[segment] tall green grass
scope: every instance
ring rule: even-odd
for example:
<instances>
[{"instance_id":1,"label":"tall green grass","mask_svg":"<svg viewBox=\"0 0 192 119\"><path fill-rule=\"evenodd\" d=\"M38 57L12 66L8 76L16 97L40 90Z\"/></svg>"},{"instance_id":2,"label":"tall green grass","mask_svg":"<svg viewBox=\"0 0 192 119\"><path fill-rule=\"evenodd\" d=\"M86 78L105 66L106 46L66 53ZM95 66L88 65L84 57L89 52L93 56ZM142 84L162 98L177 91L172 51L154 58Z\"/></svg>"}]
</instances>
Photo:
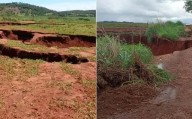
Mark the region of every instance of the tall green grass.
<instances>
[{"instance_id":1,"label":"tall green grass","mask_svg":"<svg viewBox=\"0 0 192 119\"><path fill-rule=\"evenodd\" d=\"M112 76L109 77L115 77L115 80L120 80L121 79L117 79L117 75L112 71L122 72L122 74L118 74L119 78L126 78L125 74L128 75L131 80L127 79L129 83L130 82L139 82L143 82L143 80L138 78L137 74L134 74L133 71L140 70L135 66L136 62L142 63L141 64L142 70L146 70L146 73L147 71L149 75L152 75L154 79L154 83L158 85L159 84L169 81L171 77L169 73L162 69L158 69L155 65L151 63L153 57L152 53L149 48L141 44L131 44L133 45L122 43L114 37L106 36L102 36L104 37L99 37L97 40L97 58L98 70L98 74L103 74L101 73L106 71L104 70L111 71L113 72L106 72ZM98 84L102 82L98 80ZM145 78L147 77L143 77L141 78ZM111 69L109 70L106 69Z\"/></svg>"},{"instance_id":2,"label":"tall green grass","mask_svg":"<svg viewBox=\"0 0 192 119\"><path fill-rule=\"evenodd\" d=\"M184 26L182 22L178 21L176 22L169 21L165 22L159 22L154 24L150 24L147 29L145 35L146 33L147 38L148 36L148 41L150 42L152 41L152 37L156 36L161 38L165 38L169 40L178 40L178 38L185 35Z\"/></svg>"},{"instance_id":3,"label":"tall green grass","mask_svg":"<svg viewBox=\"0 0 192 119\"><path fill-rule=\"evenodd\" d=\"M124 44L119 41L114 37L106 36L102 37L99 37L97 40L97 56L98 64L103 66L104 67L117 67L122 69L126 69L127 68L134 63L134 58L137 57L139 58L141 62L145 63L149 63L150 62L152 58L152 54L149 48L146 47L141 44L131 45Z\"/></svg>"}]
</instances>

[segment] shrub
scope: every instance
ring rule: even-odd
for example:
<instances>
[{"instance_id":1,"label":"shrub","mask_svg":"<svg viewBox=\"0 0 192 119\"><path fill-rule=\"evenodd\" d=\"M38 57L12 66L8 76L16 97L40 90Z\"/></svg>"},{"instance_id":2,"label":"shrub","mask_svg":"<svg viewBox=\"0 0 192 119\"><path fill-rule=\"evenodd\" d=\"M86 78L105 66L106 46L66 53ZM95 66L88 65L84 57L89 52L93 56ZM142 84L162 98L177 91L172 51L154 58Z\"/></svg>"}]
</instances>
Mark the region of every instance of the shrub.
<instances>
[{"instance_id":1,"label":"shrub","mask_svg":"<svg viewBox=\"0 0 192 119\"><path fill-rule=\"evenodd\" d=\"M148 84L159 84L167 81L170 79L170 75L165 70L159 69L154 65L151 64L152 57L153 57L151 52L149 48L146 47L141 44L137 44L131 45L121 43L121 42L114 37L106 36L102 36L104 37L99 37L97 40L97 61L98 71L97 73L100 78L97 83L99 87L103 87L106 83L107 82L110 86L114 87L122 85L128 82L129 83L137 82L140 83L146 82Z\"/></svg>"},{"instance_id":2,"label":"shrub","mask_svg":"<svg viewBox=\"0 0 192 119\"><path fill-rule=\"evenodd\" d=\"M146 33L145 33L148 38L148 41L151 42L153 37L156 36L161 38L165 38L169 40L177 40L179 37L184 36L185 36L184 26L182 22L178 21L174 23L175 22L169 21L163 23L157 22L159 23L149 25L149 26L146 31Z\"/></svg>"},{"instance_id":3,"label":"shrub","mask_svg":"<svg viewBox=\"0 0 192 119\"><path fill-rule=\"evenodd\" d=\"M117 40L113 37L107 36L102 37L98 38L97 43L97 54L98 64L103 66L106 67L116 67L123 68L123 69L127 68L134 63L134 58L137 57L139 58L141 62L145 63L149 63L151 61L152 57L152 53L149 48L146 47L141 44L131 45L124 44Z\"/></svg>"}]
</instances>

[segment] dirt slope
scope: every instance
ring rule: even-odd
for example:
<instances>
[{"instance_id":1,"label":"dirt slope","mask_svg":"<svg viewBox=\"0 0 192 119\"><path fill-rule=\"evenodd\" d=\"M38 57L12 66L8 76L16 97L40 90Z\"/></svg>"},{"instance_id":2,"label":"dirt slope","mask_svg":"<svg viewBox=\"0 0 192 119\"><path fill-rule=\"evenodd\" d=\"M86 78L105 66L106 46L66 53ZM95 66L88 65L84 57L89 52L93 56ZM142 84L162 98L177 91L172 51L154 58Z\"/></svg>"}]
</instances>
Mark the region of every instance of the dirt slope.
<instances>
[{"instance_id":1,"label":"dirt slope","mask_svg":"<svg viewBox=\"0 0 192 119\"><path fill-rule=\"evenodd\" d=\"M172 54L165 55L154 58L156 63L163 63L164 68L171 72L175 77L176 80L175 80L164 86L160 87L161 92L158 96L151 100L142 104L140 107L131 111L126 111L125 109L124 113L118 114L114 116L109 117L108 119L192 119L192 104L191 100L192 96L192 66L192 48L182 51L177 51Z\"/></svg>"}]
</instances>

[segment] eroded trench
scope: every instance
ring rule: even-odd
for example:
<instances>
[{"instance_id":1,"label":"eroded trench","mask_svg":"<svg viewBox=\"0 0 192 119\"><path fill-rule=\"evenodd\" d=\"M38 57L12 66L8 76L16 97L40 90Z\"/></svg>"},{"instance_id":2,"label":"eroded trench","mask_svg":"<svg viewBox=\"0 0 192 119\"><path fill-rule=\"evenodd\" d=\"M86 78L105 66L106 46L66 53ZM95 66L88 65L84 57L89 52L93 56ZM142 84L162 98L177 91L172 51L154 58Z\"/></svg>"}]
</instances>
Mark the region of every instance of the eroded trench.
<instances>
[{"instance_id":1,"label":"eroded trench","mask_svg":"<svg viewBox=\"0 0 192 119\"><path fill-rule=\"evenodd\" d=\"M19 40L23 42L24 43L28 42L28 43L44 45L48 47L56 46L59 48L79 47L95 47L96 41L96 37L92 36L75 35L71 35L67 36L68 35L62 35L48 34L37 32L33 32L18 30L6 30L0 29L0 38L3 39ZM83 58L72 55L61 55L58 53L48 53L32 52L14 48L6 46L7 45L1 44L0 45L0 54L3 55L8 56L12 58L13 57L32 59L37 60L35 59L40 59L49 62L54 62L65 61L65 62L74 64L88 62L88 60L87 58Z\"/></svg>"},{"instance_id":2,"label":"eroded trench","mask_svg":"<svg viewBox=\"0 0 192 119\"><path fill-rule=\"evenodd\" d=\"M156 56L168 54L173 53L175 51L181 51L192 47L192 36L187 37L178 39L179 40L173 41L166 39L155 37L152 38L151 42L148 42L147 38L146 36L136 35L126 34L122 34L118 36L121 41L122 41L126 43L132 44L136 44L140 43L145 45L146 46L150 48L154 56Z\"/></svg>"},{"instance_id":3,"label":"eroded trench","mask_svg":"<svg viewBox=\"0 0 192 119\"><path fill-rule=\"evenodd\" d=\"M172 52L177 51L181 51L192 47L192 37L191 35L187 37L183 38L179 38L179 39L175 41L171 41L167 39L157 38L159 37L153 37L151 42L148 42L147 38L146 36L127 34L120 34L118 35L112 35L115 37L125 43L130 44L138 44L140 43L150 48L154 56L158 56L168 54L174 53ZM98 74L99 76L97 84L98 88L98 90L103 89L108 86L113 87L118 87L123 84L123 83L129 81L134 78L130 77L133 73L134 74L138 77L141 76L144 81L148 84L154 84L153 80L154 82L155 77L143 64L139 62L135 62L138 60L135 60L133 67L127 70L122 70L111 68L113 69L106 69L98 68ZM163 69L163 64L158 64L157 67L159 69ZM131 71L131 75L128 75L130 73ZM118 79L120 80L115 80Z\"/></svg>"}]
</instances>

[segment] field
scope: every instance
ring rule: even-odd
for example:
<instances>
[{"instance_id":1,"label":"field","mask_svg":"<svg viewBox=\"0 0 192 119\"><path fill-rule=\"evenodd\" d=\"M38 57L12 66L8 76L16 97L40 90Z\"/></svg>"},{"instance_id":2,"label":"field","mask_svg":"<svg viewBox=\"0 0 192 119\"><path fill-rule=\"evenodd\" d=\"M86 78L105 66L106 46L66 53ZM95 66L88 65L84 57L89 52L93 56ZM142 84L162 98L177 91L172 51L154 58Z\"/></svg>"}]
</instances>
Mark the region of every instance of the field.
<instances>
[{"instance_id":1,"label":"field","mask_svg":"<svg viewBox=\"0 0 192 119\"><path fill-rule=\"evenodd\" d=\"M97 105L98 110L97 115L99 119L111 118L120 119L134 118L136 119L145 118L149 119L160 118L191 118L192 116L190 113L191 107L190 101L188 100L190 96L189 90L191 90L191 83L190 79L191 69L191 59L190 55L192 44L192 31L191 26L186 26L179 22L174 23L172 22L145 24L138 23L100 22L97 30L98 34L97 44L98 76L97 89L98 93L97 98L98 98Z\"/></svg>"},{"instance_id":2,"label":"field","mask_svg":"<svg viewBox=\"0 0 192 119\"><path fill-rule=\"evenodd\" d=\"M5 29L24 30L36 31L40 31L46 33L69 34L67 35L80 35L95 36L96 25L95 22L95 17L88 17L84 18L80 17L62 17L54 18L56 17L51 18L44 16L33 17L27 16L18 16L18 18L13 17L9 16L11 17L0 17L0 21L2 25L1 28ZM7 25L9 24L13 23L12 24L14 25ZM6 23L7 22L9 23Z\"/></svg>"},{"instance_id":3,"label":"field","mask_svg":"<svg viewBox=\"0 0 192 119\"><path fill-rule=\"evenodd\" d=\"M96 28L95 17L68 17L50 18L46 16L30 17L32 16L5 16L0 18L0 87L0 114L2 119L9 118L23 118L60 119L94 119L96 116L96 92L95 88L96 82L96 57L95 46L96 42L95 31Z\"/></svg>"}]
</instances>

